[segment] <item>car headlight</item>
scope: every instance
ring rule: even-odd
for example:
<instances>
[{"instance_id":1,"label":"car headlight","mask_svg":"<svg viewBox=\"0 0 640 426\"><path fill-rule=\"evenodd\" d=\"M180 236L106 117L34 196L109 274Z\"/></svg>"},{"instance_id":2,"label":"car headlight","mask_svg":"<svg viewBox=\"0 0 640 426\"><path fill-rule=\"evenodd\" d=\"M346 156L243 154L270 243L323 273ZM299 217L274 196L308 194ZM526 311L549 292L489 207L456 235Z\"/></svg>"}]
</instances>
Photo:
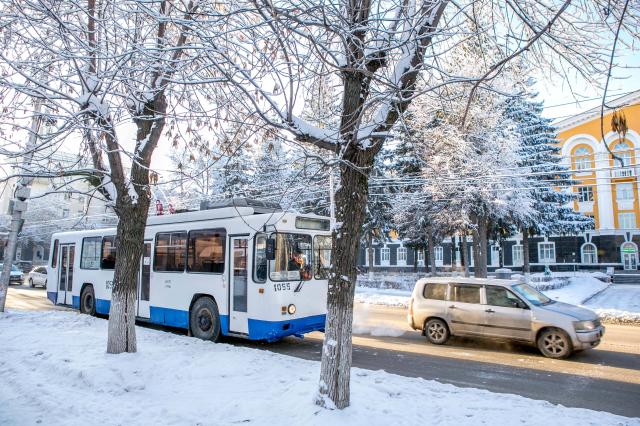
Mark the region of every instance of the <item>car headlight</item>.
<instances>
[{"instance_id":1,"label":"car headlight","mask_svg":"<svg viewBox=\"0 0 640 426\"><path fill-rule=\"evenodd\" d=\"M577 322L573 322L575 330L578 331L591 331L596 329L597 327L595 321L575 321Z\"/></svg>"}]
</instances>

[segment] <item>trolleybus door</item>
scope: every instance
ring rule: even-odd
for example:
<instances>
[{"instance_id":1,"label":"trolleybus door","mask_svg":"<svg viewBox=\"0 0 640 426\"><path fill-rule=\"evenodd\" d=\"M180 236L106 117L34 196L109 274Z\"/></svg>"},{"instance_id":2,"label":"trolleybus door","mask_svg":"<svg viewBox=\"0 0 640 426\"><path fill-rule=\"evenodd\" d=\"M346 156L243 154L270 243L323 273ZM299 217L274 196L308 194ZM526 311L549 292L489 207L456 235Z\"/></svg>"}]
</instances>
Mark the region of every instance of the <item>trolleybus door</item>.
<instances>
[{"instance_id":1,"label":"trolleybus door","mask_svg":"<svg viewBox=\"0 0 640 426\"><path fill-rule=\"evenodd\" d=\"M61 253L58 271L58 288L57 303L60 304L72 305L73 272L74 266L75 245L61 245L60 247Z\"/></svg>"},{"instance_id":2,"label":"trolleybus door","mask_svg":"<svg viewBox=\"0 0 640 426\"><path fill-rule=\"evenodd\" d=\"M150 279L151 257L151 242L145 242L144 245L142 259L140 265L140 269L138 277L138 289L137 298L138 302L137 307L137 316L144 318L150 318L150 312L149 304L150 296Z\"/></svg>"},{"instance_id":3,"label":"trolleybus door","mask_svg":"<svg viewBox=\"0 0 640 426\"><path fill-rule=\"evenodd\" d=\"M231 332L248 334L247 298L248 290L248 239L245 237L230 237L230 260L229 295L230 313L229 328Z\"/></svg>"}]
</instances>

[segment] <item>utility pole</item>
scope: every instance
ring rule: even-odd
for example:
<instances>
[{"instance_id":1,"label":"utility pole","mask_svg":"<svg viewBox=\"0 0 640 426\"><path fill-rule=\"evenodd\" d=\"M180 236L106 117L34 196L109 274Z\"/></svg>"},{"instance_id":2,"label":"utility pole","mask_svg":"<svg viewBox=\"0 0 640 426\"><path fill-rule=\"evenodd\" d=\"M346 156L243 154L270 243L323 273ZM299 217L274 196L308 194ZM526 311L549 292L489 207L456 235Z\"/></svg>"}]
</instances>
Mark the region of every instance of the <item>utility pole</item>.
<instances>
[{"instance_id":1,"label":"utility pole","mask_svg":"<svg viewBox=\"0 0 640 426\"><path fill-rule=\"evenodd\" d=\"M4 312L8 287L10 279L10 273L16 251L18 236L21 230L24 221L23 214L27 208L26 200L30 197L30 186L34 177L20 177L17 181L13 197L9 205L9 212L11 216L10 230L6 249L4 252L3 268L0 277L0 312ZM24 169L28 169L31 164L37 141L42 118L41 116L42 100L37 98L34 102L34 110L29 138L25 151L22 162Z\"/></svg>"}]
</instances>

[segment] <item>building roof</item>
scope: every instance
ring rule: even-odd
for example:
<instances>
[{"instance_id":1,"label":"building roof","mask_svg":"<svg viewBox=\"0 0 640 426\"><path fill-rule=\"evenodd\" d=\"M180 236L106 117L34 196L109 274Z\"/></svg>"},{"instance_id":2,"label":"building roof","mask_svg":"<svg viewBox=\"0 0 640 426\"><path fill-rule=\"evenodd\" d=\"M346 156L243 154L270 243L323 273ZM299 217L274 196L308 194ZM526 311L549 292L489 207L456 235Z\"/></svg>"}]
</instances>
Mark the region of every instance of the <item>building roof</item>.
<instances>
[{"instance_id":1,"label":"building roof","mask_svg":"<svg viewBox=\"0 0 640 426\"><path fill-rule=\"evenodd\" d=\"M597 118L600 117L601 107L600 105L586 111L554 123L559 133L566 131L579 125ZM628 94L607 102L604 111L605 115L623 107L640 103L640 89Z\"/></svg>"}]
</instances>

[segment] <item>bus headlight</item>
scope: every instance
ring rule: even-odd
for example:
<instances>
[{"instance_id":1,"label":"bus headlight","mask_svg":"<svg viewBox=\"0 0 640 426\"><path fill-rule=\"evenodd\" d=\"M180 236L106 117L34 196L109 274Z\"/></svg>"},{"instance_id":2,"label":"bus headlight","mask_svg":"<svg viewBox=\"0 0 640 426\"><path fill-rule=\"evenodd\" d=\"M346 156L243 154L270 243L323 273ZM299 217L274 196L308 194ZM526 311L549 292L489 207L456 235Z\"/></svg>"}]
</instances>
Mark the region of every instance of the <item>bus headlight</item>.
<instances>
[{"instance_id":1,"label":"bus headlight","mask_svg":"<svg viewBox=\"0 0 640 426\"><path fill-rule=\"evenodd\" d=\"M296 306L294 304L290 304L287 309L288 313L292 315L295 314L296 310Z\"/></svg>"}]
</instances>

